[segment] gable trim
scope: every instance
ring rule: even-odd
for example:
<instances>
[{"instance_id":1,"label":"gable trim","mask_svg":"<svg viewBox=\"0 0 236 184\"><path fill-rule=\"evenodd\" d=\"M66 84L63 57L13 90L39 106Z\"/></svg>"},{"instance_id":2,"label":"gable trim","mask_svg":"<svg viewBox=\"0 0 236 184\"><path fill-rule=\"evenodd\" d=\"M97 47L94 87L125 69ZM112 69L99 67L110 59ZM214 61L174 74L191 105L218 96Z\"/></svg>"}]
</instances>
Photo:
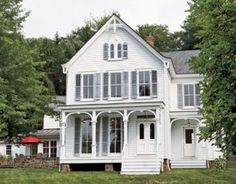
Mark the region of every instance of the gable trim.
<instances>
[{"instance_id":1,"label":"gable trim","mask_svg":"<svg viewBox=\"0 0 236 184\"><path fill-rule=\"evenodd\" d=\"M113 14L109 19L85 44L67 63L63 64L62 63L63 73L66 74L71 65L80 57L95 40L103 33L113 20L117 20L121 22L123 25L121 26L137 40L146 48L156 57L161 60L166 68L169 68L169 63L171 62L171 58L166 57L162 55L162 54L158 52L150 45L143 39L127 24L119 17L115 14Z\"/></svg>"}]
</instances>

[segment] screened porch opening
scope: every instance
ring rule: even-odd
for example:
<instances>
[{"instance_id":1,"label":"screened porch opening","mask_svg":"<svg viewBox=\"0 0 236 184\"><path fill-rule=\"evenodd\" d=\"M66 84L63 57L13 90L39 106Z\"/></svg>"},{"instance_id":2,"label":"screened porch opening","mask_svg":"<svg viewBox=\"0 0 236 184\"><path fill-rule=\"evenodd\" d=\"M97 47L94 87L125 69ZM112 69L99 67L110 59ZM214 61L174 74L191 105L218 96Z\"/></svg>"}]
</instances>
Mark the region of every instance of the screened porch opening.
<instances>
[{"instance_id":1,"label":"screened porch opening","mask_svg":"<svg viewBox=\"0 0 236 184\"><path fill-rule=\"evenodd\" d=\"M123 119L120 114L114 113L105 113L100 115L97 119L96 128L96 156L99 157L115 156L120 154L122 152L123 142ZM74 119L74 154L75 156L80 155L84 155L93 153L92 152L92 123L91 118L87 115L76 115Z\"/></svg>"}]
</instances>

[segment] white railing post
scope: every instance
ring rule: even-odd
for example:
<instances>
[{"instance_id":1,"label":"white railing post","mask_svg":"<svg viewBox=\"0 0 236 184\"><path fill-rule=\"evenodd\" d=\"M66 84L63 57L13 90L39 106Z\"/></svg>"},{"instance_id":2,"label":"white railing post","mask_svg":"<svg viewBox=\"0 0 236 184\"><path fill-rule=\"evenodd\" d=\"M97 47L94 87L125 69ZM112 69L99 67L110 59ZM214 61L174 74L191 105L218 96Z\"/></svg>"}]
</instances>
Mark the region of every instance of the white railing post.
<instances>
[{"instance_id":1,"label":"white railing post","mask_svg":"<svg viewBox=\"0 0 236 184\"><path fill-rule=\"evenodd\" d=\"M124 124L124 140L122 152L122 154L124 157L127 152L128 137L128 119L127 110L124 110L123 122Z\"/></svg>"},{"instance_id":2,"label":"white railing post","mask_svg":"<svg viewBox=\"0 0 236 184\"><path fill-rule=\"evenodd\" d=\"M96 115L96 111L93 111L92 120L92 158L95 158L96 156L96 122L97 124Z\"/></svg>"}]
</instances>

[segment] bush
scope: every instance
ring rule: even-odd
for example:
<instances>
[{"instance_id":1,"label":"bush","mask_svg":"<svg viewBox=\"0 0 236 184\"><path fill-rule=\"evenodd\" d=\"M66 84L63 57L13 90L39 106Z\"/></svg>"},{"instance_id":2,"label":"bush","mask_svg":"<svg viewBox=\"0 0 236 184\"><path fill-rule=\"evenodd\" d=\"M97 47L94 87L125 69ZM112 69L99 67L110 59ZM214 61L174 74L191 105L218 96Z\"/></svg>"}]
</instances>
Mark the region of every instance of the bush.
<instances>
[{"instance_id":1,"label":"bush","mask_svg":"<svg viewBox=\"0 0 236 184\"><path fill-rule=\"evenodd\" d=\"M214 169L215 167L217 171L225 170L226 168L227 162L225 158L218 157L220 158L215 159L214 164Z\"/></svg>"}]
</instances>

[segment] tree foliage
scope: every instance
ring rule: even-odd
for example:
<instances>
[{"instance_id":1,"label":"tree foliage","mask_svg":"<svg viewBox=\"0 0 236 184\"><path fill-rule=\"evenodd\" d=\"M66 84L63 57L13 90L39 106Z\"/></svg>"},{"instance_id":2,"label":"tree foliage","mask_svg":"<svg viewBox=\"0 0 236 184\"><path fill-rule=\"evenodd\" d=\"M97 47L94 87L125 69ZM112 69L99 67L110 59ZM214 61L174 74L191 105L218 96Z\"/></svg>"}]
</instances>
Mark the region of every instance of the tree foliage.
<instances>
[{"instance_id":1,"label":"tree foliage","mask_svg":"<svg viewBox=\"0 0 236 184\"><path fill-rule=\"evenodd\" d=\"M155 39L154 44L154 48L158 50L159 51L170 51L177 50L176 43L174 39L174 35L169 31L168 26L164 25L158 25L156 24L152 25L146 24L144 25L139 25L137 31L142 38L145 39L147 36L152 35Z\"/></svg>"},{"instance_id":2,"label":"tree foliage","mask_svg":"<svg viewBox=\"0 0 236 184\"><path fill-rule=\"evenodd\" d=\"M0 0L0 58L0 134L0 138L13 140L26 133L37 128L42 120L43 114L51 112L49 104L53 98L50 83L47 79L47 77L43 71L43 62L35 59L38 54L36 50L30 48L21 33L22 24L28 13L24 13L21 7L21 0Z\"/></svg>"},{"instance_id":3,"label":"tree foliage","mask_svg":"<svg viewBox=\"0 0 236 184\"><path fill-rule=\"evenodd\" d=\"M201 131L202 138L205 139L216 140L215 144L221 148L223 152L227 155L235 151L236 139L236 0L194 0L190 7L190 14L189 18L192 24L200 29L196 34L201 41L199 45L201 51L200 55L192 60L190 64L194 71L202 74L204 78L201 84L202 88L202 92L201 96L202 104L201 110L206 126Z\"/></svg>"}]
</instances>

